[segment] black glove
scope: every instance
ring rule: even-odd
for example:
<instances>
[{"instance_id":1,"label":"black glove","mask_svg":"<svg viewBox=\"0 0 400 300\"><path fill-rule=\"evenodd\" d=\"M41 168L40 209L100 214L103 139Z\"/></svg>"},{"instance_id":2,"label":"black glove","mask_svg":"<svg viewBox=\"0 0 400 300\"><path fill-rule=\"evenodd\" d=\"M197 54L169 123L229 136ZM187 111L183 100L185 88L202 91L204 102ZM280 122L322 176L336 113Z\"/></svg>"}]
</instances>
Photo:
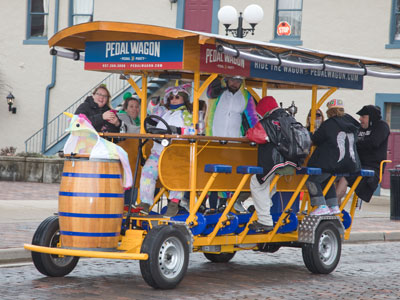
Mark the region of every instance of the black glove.
<instances>
[{"instance_id":1,"label":"black glove","mask_svg":"<svg viewBox=\"0 0 400 300\"><path fill-rule=\"evenodd\" d=\"M171 128L172 134L180 134L178 135L182 134L182 127L178 127L170 125L169 127Z\"/></svg>"}]
</instances>

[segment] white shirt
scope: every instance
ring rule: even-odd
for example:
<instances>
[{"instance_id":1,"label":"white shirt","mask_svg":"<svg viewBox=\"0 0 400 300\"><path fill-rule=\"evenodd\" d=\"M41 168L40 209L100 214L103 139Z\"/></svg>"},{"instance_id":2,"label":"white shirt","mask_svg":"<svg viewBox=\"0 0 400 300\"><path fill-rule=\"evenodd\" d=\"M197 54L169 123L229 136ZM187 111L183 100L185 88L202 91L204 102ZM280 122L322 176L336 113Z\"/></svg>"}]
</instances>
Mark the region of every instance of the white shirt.
<instances>
[{"instance_id":1,"label":"white shirt","mask_svg":"<svg viewBox=\"0 0 400 300\"><path fill-rule=\"evenodd\" d=\"M212 131L214 136L237 137L242 137L241 133L242 115L246 107L246 101L241 91L239 90L233 95L228 89L221 94L219 101L215 110Z\"/></svg>"}]
</instances>

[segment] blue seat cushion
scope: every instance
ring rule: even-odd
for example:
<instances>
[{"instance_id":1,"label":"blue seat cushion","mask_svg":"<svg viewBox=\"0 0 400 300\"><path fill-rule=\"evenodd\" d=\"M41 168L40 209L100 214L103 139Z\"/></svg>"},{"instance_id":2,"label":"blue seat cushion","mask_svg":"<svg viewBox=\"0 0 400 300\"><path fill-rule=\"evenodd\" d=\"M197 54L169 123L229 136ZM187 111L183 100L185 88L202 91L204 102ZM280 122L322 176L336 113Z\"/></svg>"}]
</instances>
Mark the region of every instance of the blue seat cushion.
<instances>
[{"instance_id":1,"label":"blue seat cushion","mask_svg":"<svg viewBox=\"0 0 400 300\"><path fill-rule=\"evenodd\" d=\"M238 166L236 172L242 174L263 174L263 169L262 167L254 166Z\"/></svg>"},{"instance_id":2,"label":"blue seat cushion","mask_svg":"<svg viewBox=\"0 0 400 300\"><path fill-rule=\"evenodd\" d=\"M322 171L320 168L308 167L303 167L299 170L296 170L296 174L300 174L315 175L319 175L323 172Z\"/></svg>"},{"instance_id":3,"label":"blue seat cushion","mask_svg":"<svg viewBox=\"0 0 400 300\"><path fill-rule=\"evenodd\" d=\"M220 164L206 164L205 167L205 172L210 173L231 173L232 171L232 166Z\"/></svg>"}]
</instances>

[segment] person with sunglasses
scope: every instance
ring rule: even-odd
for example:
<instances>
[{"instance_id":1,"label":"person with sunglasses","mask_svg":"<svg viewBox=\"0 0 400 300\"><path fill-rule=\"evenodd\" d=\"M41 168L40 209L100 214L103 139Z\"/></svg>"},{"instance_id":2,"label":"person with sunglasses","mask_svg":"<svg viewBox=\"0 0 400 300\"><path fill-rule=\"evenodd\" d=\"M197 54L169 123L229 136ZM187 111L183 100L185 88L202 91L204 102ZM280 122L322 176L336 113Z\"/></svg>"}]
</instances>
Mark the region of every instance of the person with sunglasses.
<instances>
[{"instance_id":1,"label":"person with sunglasses","mask_svg":"<svg viewBox=\"0 0 400 300\"><path fill-rule=\"evenodd\" d=\"M105 85L100 85L94 89L92 96L88 96L83 103L79 105L79 106L75 112L75 114L84 114L91 123L97 132L120 132L120 128L121 124L120 120L116 114L112 109L110 102L111 98L110 92L108 90Z\"/></svg>"},{"instance_id":2,"label":"person with sunglasses","mask_svg":"<svg viewBox=\"0 0 400 300\"><path fill-rule=\"evenodd\" d=\"M190 134L190 130L192 126L192 106L189 99L190 95L186 90L191 87L191 84L184 84L179 86L166 89L164 99L164 105L150 101L148 105L147 113L150 115L158 115L170 126L174 134L180 134L185 135ZM165 146L155 142L151 150L151 153L142 169L140 183L140 201L141 213L147 215L150 211L150 207L153 203L156 184L158 177L158 166L160 155ZM179 203L183 196L184 192L178 191L170 191L167 212L163 215L170 217L175 216L179 210ZM161 121L157 123L156 128L166 129L164 124Z\"/></svg>"},{"instance_id":3,"label":"person with sunglasses","mask_svg":"<svg viewBox=\"0 0 400 300\"><path fill-rule=\"evenodd\" d=\"M316 112L316 117L314 125L314 130L317 130L324 121L324 117L323 112L319 109L317 109ZM310 110L307 117L306 123L306 127L308 131L310 131L311 117L311 110Z\"/></svg>"}]
</instances>

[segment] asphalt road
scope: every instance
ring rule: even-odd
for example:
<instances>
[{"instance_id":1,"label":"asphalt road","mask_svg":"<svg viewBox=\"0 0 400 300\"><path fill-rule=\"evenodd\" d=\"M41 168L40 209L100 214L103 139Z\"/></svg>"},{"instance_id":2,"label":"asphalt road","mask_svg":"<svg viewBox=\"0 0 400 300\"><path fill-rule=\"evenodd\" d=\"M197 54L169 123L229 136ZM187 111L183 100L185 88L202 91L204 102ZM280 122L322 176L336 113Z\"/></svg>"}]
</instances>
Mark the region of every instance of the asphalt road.
<instances>
[{"instance_id":1,"label":"asphalt road","mask_svg":"<svg viewBox=\"0 0 400 300\"><path fill-rule=\"evenodd\" d=\"M179 286L173 290L163 291L151 289L142 279L137 261L120 261L96 259L81 259L74 271L64 278L48 278L40 274L31 263L18 265L0 266L0 298L4 300L13 299L159 299L356 299L400 299L400 265L399 254L400 242L387 242L383 243L357 244L343 244L341 260L335 271L328 275L316 275L309 272L304 265L300 249L284 248L275 253L262 253L250 251L241 251L227 264L216 264L208 262L201 253L191 254L188 272Z\"/></svg>"}]
</instances>

